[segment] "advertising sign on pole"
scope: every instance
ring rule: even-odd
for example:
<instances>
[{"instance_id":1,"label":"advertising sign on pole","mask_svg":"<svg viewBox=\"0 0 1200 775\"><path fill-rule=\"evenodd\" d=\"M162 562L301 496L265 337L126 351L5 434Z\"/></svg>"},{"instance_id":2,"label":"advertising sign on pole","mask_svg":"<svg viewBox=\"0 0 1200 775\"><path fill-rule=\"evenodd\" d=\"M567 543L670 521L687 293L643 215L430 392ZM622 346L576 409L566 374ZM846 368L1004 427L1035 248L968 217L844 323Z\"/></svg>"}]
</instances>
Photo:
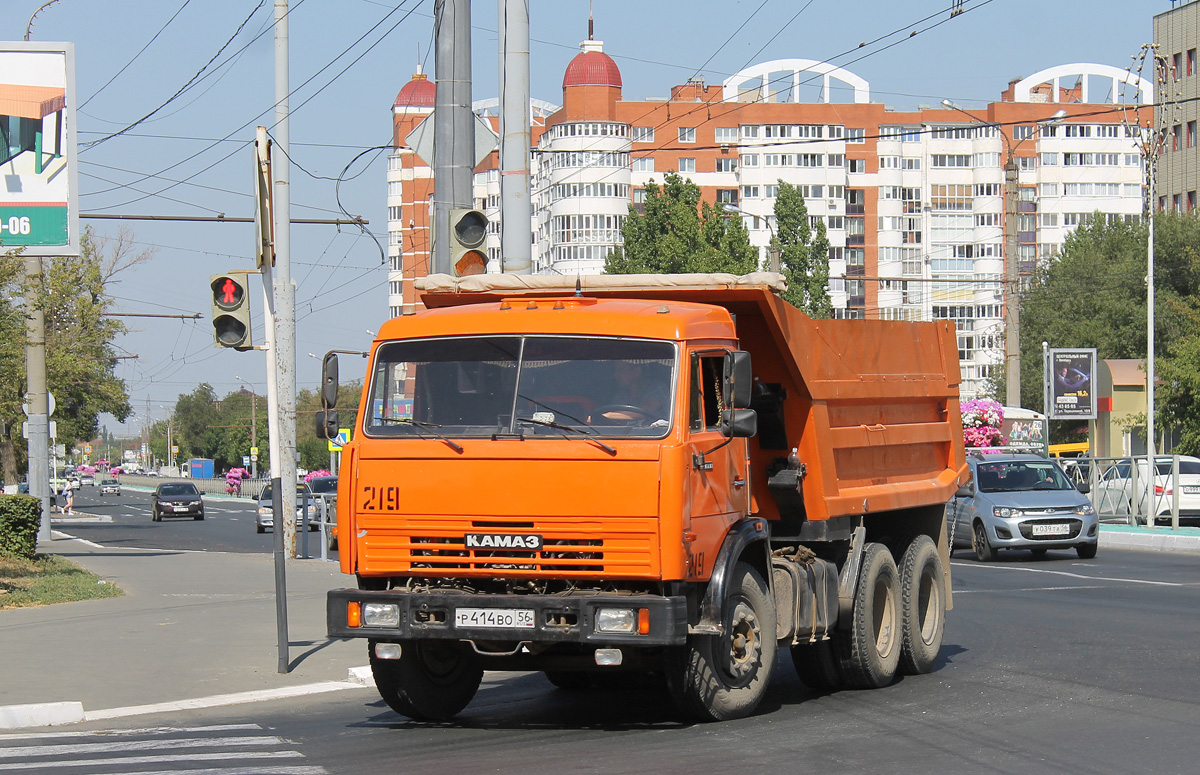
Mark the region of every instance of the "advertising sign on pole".
<instances>
[{"instance_id":1,"label":"advertising sign on pole","mask_svg":"<svg viewBox=\"0 0 1200 775\"><path fill-rule=\"evenodd\" d=\"M1097 350L1093 348L1050 348L1048 363L1051 400L1048 413L1051 419L1097 420L1097 399L1093 384L1097 361Z\"/></svg>"},{"instance_id":2,"label":"advertising sign on pole","mask_svg":"<svg viewBox=\"0 0 1200 775\"><path fill-rule=\"evenodd\" d=\"M76 174L74 64L72 43L0 42L0 122L7 142L0 144L0 163L4 164L6 185L0 189L0 244L5 248L24 247L28 255L47 256L79 255L79 238Z\"/></svg>"}]
</instances>

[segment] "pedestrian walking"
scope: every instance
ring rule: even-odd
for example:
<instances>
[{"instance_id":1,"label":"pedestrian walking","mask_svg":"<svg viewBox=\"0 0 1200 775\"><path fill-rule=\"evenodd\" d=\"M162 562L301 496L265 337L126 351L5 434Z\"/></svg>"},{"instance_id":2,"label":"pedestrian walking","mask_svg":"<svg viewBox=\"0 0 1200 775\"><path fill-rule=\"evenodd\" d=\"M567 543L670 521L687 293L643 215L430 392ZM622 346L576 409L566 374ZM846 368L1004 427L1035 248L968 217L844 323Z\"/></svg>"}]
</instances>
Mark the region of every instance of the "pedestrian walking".
<instances>
[{"instance_id":1,"label":"pedestrian walking","mask_svg":"<svg viewBox=\"0 0 1200 775\"><path fill-rule=\"evenodd\" d=\"M64 513L68 515L73 515L73 507L75 491L75 485L73 480L68 479L63 491L64 499Z\"/></svg>"}]
</instances>

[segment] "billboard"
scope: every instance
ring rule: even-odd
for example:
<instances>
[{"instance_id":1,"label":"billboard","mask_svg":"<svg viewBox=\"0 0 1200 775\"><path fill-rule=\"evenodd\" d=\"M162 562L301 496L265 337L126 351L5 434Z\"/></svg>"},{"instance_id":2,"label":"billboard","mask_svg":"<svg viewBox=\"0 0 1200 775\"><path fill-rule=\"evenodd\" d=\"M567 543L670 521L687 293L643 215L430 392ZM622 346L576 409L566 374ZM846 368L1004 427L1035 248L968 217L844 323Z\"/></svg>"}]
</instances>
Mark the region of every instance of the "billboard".
<instances>
[{"instance_id":1,"label":"billboard","mask_svg":"<svg viewBox=\"0 0 1200 775\"><path fill-rule=\"evenodd\" d=\"M0 189L0 250L25 246L27 254L46 256L79 255L79 236L76 173L74 63L72 43L0 42L0 159L4 184Z\"/></svg>"},{"instance_id":2,"label":"billboard","mask_svg":"<svg viewBox=\"0 0 1200 775\"><path fill-rule=\"evenodd\" d=\"M1093 382L1097 361L1097 350L1093 348L1050 348L1049 355L1050 406L1048 414L1051 419L1097 420L1097 402Z\"/></svg>"}]
</instances>

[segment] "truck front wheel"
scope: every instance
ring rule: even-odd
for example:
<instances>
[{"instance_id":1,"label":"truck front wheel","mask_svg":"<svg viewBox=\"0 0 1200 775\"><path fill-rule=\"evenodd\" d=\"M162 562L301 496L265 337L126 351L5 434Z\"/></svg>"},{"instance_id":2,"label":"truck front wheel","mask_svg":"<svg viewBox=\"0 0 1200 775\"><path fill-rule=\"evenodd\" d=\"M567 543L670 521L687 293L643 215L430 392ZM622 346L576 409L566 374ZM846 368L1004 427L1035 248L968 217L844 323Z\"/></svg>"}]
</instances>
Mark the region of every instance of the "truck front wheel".
<instances>
[{"instance_id":1,"label":"truck front wheel","mask_svg":"<svg viewBox=\"0 0 1200 775\"><path fill-rule=\"evenodd\" d=\"M928 673L935 663L943 638L945 619L944 577L942 564L936 546L928 536L920 535L913 540L904 553L900 565L902 635L901 670L906 674L914 675Z\"/></svg>"},{"instance_id":2,"label":"truck front wheel","mask_svg":"<svg viewBox=\"0 0 1200 775\"><path fill-rule=\"evenodd\" d=\"M369 658L375 683L381 696L391 709L400 714L419 721L444 721L452 718L466 707L477 691L482 679L482 669L464 644L456 641L406 641L402 643L399 659L379 659L375 653L375 641L369 641Z\"/></svg>"},{"instance_id":3,"label":"truck front wheel","mask_svg":"<svg viewBox=\"0 0 1200 775\"><path fill-rule=\"evenodd\" d=\"M846 630L833 639L837 648L841 670L848 686L855 688L878 688L890 684L894 678L899 664L901 634L899 604L899 588L897 567L888 549L883 544L869 543L864 550L860 574L856 585L852 612Z\"/></svg>"},{"instance_id":4,"label":"truck front wheel","mask_svg":"<svg viewBox=\"0 0 1200 775\"><path fill-rule=\"evenodd\" d=\"M775 615L771 595L761 575L750 564L738 563L732 571L728 596L723 603L722 618L723 632L719 635L691 635L686 645L671 651L666 677L672 697L683 712L702 721L726 721L752 714L764 695L777 652Z\"/></svg>"}]
</instances>

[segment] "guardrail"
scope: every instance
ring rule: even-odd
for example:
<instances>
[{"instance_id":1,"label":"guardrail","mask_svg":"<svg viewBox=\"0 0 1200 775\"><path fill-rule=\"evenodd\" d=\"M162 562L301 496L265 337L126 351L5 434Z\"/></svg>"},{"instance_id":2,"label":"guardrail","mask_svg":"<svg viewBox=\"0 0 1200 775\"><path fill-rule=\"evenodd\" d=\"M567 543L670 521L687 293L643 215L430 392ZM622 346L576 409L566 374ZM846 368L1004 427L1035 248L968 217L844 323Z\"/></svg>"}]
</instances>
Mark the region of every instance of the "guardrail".
<instances>
[{"instance_id":1,"label":"guardrail","mask_svg":"<svg viewBox=\"0 0 1200 775\"><path fill-rule=\"evenodd\" d=\"M140 486L153 488L163 481L176 482L192 482L203 495L231 495L227 490L227 482L225 478L199 478L150 476L142 474L124 473L118 478L122 484L133 486ZM260 496L263 490L270 482L270 478L259 478L255 479L243 479L236 495L256 499Z\"/></svg>"},{"instance_id":2,"label":"guardrail","mask_svg":"<svg viewBox=\"0 0 1200 775\"><path fill-rule=\"evenodd\" d=\"M1200 484L1190 484L1192 473L1187 472L1188 480L1182 480L1180 455L1160 455L1155 458L1155 472L1152 482L1146 457L1080 458L1059 461L1076 481L1088 481L1089 495L1101 521L1134 525L1143 524L1153 527L1159 520L1169 520L1171 529L1179 529L1182 495L1196 495L1200 500ZM1184 506L1185 518L1189 517L1192 510ZM1195 488L1195 493L1184 491Z\"/></svg>"}]
</instances>

